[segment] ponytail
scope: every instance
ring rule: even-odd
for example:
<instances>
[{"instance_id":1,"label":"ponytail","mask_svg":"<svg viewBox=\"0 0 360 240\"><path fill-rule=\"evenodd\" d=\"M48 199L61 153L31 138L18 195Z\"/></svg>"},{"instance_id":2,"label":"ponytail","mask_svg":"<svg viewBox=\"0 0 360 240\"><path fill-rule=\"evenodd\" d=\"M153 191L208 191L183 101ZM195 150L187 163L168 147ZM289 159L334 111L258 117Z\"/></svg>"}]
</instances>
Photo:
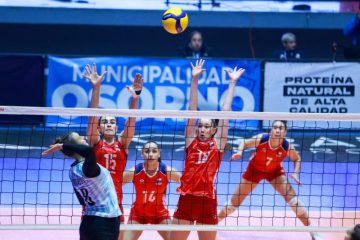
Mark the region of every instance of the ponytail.
<instances>
[{"instance_id":1,"label":"ponytail","mask_svg":"<svg viewBox=\"0 0 360 240\"><path fill-rule=\"evenodd\" d=\"M212 127L216 129L215 133L211 136L213 139L216 134L218 130L219 119L211 119Z\"/></svg>"}]
</instances>

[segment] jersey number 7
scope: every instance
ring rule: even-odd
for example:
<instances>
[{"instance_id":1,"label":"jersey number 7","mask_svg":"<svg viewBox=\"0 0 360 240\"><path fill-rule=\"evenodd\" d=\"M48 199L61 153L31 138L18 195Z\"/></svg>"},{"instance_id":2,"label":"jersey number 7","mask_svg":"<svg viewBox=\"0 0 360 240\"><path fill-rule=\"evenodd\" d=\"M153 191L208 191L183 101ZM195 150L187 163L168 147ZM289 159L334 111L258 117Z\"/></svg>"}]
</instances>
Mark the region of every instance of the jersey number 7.
<instances>
[{"instance_id":1,"label":"jersey number 7","mask_svg":"<svg viewBox=\"0 0 360 240\"><path fill-rule=\"evenodd\" d=\"M272 161L274 159L271 157L266 157L266 162L265 163L267 167Z\"/></svg>"}]
</instances>

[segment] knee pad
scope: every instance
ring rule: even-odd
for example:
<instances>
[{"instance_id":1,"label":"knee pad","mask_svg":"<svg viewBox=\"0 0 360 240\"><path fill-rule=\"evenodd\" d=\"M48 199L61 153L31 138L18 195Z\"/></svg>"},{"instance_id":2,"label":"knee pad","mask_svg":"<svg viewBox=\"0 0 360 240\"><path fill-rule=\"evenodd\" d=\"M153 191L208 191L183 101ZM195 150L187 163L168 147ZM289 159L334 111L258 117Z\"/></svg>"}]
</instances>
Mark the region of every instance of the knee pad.
<instances>
[{"instance_id":1,"label":"knee pad","mask_svg":"<svg viewBox=\"0 0 360 240\"><path fill-rule=\"evenodd\" d=\"M291 199L288 203L289 205L297 216L301 216L305 214L307 212L305 208L304 203L300 200L297 198L299 197L295 197Z\"/></svg>"}]
</instances>

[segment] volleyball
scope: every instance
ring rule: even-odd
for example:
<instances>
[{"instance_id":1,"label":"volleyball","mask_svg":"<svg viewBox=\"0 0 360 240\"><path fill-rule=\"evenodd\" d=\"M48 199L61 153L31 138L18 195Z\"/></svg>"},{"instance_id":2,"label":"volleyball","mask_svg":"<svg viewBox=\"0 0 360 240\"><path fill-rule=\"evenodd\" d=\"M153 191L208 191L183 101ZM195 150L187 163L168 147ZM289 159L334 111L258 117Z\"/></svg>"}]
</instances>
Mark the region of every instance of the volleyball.
<instances>
[{"instance_id":1,"label":"volleyball","mask_svg":"<svg viewBox=\"0 0 360 240\"><path fill-rule=\"evenodd\" d=\"M188 17L186 13L180 8L171 8L164 12L164 13L162 17L162 22L164 29L168 32L172 34L178 34L182 32L187 28L188 24Z\"/></svg>"}]
</instances>

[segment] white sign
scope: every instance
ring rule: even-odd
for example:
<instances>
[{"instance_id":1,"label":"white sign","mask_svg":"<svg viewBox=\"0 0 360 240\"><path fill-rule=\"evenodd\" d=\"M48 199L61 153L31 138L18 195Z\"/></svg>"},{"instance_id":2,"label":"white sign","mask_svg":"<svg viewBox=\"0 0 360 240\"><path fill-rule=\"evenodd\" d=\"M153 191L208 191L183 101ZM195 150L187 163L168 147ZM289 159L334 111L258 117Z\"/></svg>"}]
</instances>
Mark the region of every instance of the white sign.
<instances>
[{"instance_id":1,"label":"white sign","mask_svg":"<svg viewBox=\"0 0 360 240\"><path fill-rule=\"evenodd\" d=\"M358 88L360 87L360 63L270 63L265 63L264 92L264 111L269 112L317 113L360 113L360 93ZM333 122L330 118L328 122L313 122L293 121L293 127L306 128L310 127L323 128L349 128L360 127L360 123L356 122Z\"/></svg>"}]
</instances>

